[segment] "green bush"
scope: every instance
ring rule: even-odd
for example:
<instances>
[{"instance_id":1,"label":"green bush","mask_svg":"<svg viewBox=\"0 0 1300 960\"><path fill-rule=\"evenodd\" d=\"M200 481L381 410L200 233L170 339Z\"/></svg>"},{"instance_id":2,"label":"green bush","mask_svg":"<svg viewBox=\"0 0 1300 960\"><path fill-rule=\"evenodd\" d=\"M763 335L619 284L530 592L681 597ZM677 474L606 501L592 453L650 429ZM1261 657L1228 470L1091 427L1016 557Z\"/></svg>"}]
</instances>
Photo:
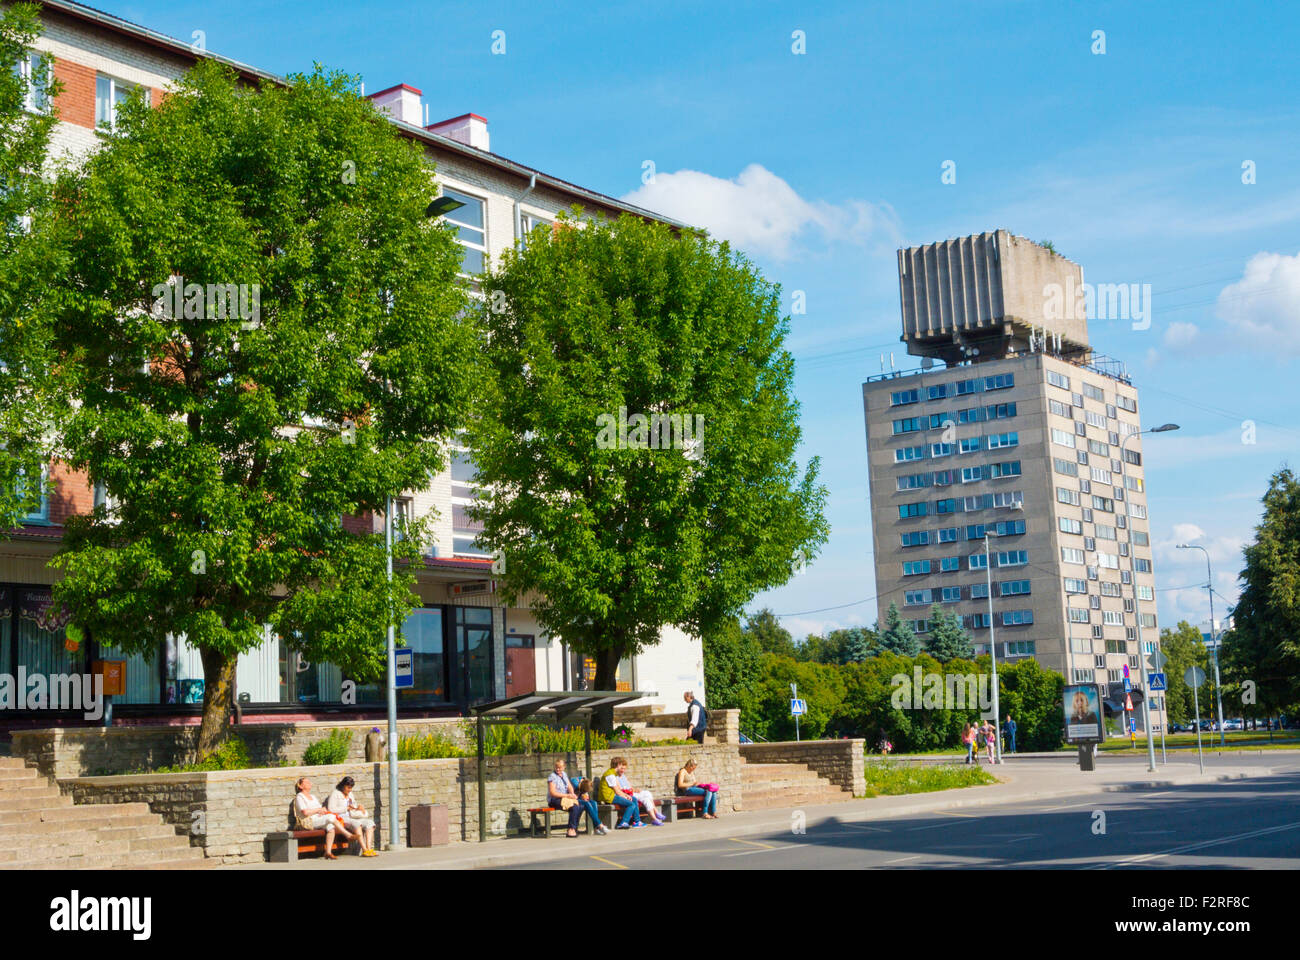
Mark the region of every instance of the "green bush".
<instances>
[{"instance_id":1,"label":"green bush","mask_svg":"<svg viewBox=\"0 0 1300 960\"><path fill-rule=\"evenodd\" d=\"M321 765L339 764L347 762L349 749L353 736L353 731L344 729L335 729L324 739L316 742L307 747L303 754L302 765Z\"/></svg>"},{"instance_id":2,"label":"green bush","mask_svg":"<svg viewBox=\"0 0 1300 960\"><path fill-rule=\"evenodd\" d=\"M398 760L436 759L468 756L472 754L461 747L452 739L441 733L432 732L424 735L405 736L399 739L397 755Z\"/></svg>"},{"instance_id":3,"label":"green bush","mask_svg":"<svg viewBox=\"0 0 1300 960\"><path fill-rule=\"evenodd\" d=\"M896 762L887 760L866 763L864 771L866 786L866 796L893 795L935 791L994 783L997 779L977 765L970 766L941 764Z\"/></svg>"},{"instance_id":4,"label":"green bush","mask_svg":"<svg viewBox=\"0 0 1300 960\"><path fill-rule=\"evenodd\" d=\"M495 756L540 753L575 753L585 750L584 728L567 728L557 729L542 725L525 725L492 725L486 729L484 748L486 755ZM593 730L591 736L591 749L605 749L609 746L608 738Z\"/></svg>"},{"instance_id":5,"label":"green bush","mask_svg":"<svg viewBox=\"0 0 1300 960\"><path fill-rule=\"evenodd\" d=\"M253 766L246 743L239 736L233 735L220 744L218 748L194 763L155 768L154 773L174 773L248 769Z\"/></svg>"}]
</instances>

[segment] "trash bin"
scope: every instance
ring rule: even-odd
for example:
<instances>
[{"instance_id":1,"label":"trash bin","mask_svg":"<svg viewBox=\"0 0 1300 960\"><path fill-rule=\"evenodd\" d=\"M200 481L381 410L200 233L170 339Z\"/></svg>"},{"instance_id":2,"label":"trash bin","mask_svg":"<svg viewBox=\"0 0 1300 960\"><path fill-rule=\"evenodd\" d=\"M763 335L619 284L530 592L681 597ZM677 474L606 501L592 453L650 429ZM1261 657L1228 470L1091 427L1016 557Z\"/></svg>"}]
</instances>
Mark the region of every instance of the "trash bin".
<instances>
[{"instance_id":1,"label":"trash bin","mask_svg":"<svg viewBox=\"0 0 1300 960\"><path fill-rule=\"evenodd\" d=\"M414 806L408 810L407 830L408 834L407 846L414 848L449 844L448 812L444 804L422 804Z\"/></svg>"}]
</instances>

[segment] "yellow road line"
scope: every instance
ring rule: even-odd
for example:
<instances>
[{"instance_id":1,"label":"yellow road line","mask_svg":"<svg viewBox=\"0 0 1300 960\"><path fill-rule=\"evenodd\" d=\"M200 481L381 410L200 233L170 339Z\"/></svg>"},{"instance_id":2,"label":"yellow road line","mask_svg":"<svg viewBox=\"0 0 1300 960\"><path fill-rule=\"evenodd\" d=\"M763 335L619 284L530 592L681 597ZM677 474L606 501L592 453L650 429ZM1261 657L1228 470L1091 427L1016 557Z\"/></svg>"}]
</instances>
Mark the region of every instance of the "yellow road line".
<instances>
[{"instance_id":1,"label":"yellow road line","mask_svg":"<svg viewBox=\"0 0 1300 960\"><path fill-rule=\"evenodd\" d=\"M625 865L620 864L596 855L591 855L590 858L620 869L630 869Z\"/></svg>"},{"instance_id":2,"label":"yellow road line","mask_svg":"<svg viewBox=\"0 0 1300 960\"><path fill-rule=\"evenodd\" d=\"M733 842L748 844L763 849L776 849L773 845L766 844L754 841L733 837L727 839Z\"/></svg>"}]
</instances>

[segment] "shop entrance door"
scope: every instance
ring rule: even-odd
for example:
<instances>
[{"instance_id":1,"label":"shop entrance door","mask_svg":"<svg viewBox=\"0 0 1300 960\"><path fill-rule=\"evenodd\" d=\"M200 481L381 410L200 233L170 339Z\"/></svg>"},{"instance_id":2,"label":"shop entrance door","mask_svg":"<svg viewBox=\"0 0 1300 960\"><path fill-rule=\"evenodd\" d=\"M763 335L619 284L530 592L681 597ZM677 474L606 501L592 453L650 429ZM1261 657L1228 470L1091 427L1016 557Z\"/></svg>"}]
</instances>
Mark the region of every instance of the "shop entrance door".
<instances>
[{"instance_id":1,"label":"shop entrance door","mask_svg":"<svg viewBox=\"0 0 1300 960\"><path fill-rule=\"evenodd\" d=\"M528 635L507 635L505 642L506 692L506 698L534 692L536 687L535 637Z\"/></svg>"}]
</instances>

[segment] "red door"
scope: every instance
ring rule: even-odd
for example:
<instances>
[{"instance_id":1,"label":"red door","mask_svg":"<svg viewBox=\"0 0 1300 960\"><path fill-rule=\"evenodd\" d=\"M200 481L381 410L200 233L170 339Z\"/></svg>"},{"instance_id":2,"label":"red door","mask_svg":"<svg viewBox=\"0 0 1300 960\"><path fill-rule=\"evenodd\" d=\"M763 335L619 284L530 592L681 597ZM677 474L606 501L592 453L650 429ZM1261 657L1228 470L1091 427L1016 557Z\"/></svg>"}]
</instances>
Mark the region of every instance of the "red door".
<instances>
[{"instance_id":1,"label":"red door","mask_svg":"<svg viewBox=\"0 0 1300 960\"><path fill-rule=\"evenodd\" d=\"M506 684L506 698L536 691L535 641L533 636L507 635L505 652Z\"/></svg>"}]
</instances>

